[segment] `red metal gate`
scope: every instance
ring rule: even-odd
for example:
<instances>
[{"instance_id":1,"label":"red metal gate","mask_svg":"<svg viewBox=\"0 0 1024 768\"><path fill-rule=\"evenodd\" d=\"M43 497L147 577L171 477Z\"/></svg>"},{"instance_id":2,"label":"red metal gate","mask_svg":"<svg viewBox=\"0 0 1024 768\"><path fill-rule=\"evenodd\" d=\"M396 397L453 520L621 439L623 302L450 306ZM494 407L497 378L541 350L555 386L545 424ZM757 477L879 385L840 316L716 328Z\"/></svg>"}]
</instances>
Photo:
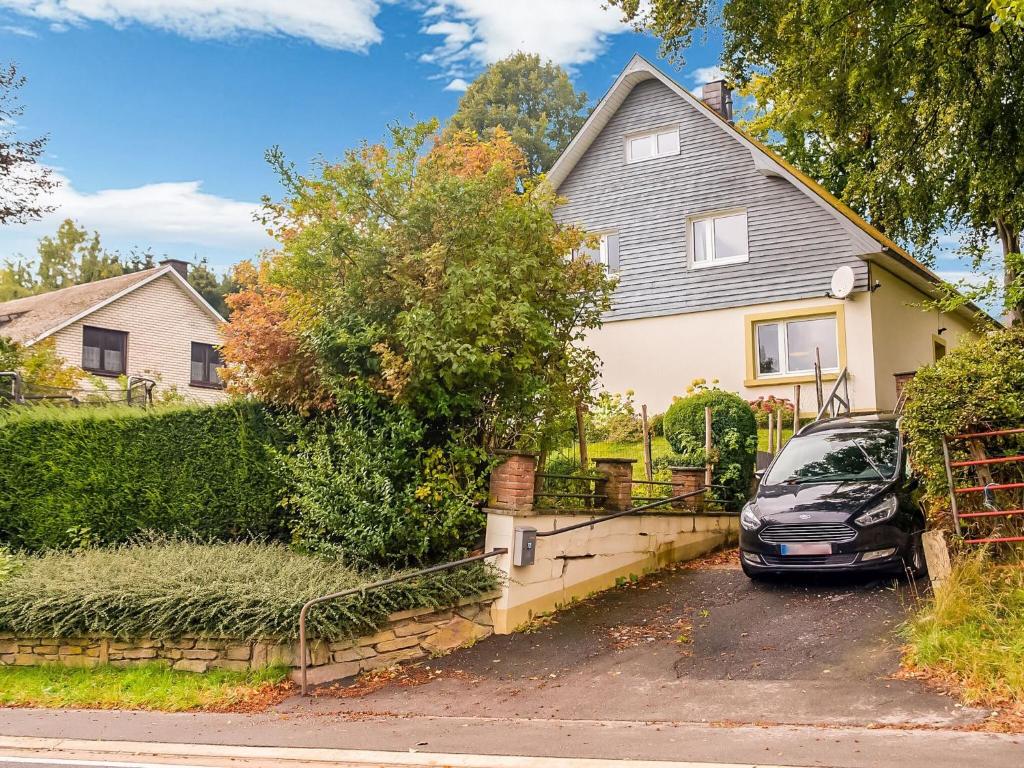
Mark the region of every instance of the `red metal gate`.
<instances>
[{"instance_id":1,"label":"red metal gate","mask_svg":"<svg viewBox=\"0 0 1024 768\"><path fill-rule=\"evenodd\" d=\"M1024 514L1024 504L1020 501L1024 492L1024 475L1019 469L1024 466L1024 427L961 433L944 439L942 444L952 512L957 534L965 536L963 528L971 524L971 530L964 539L964 543L977 544L1024 542L1024 535L999 535L999 529L985 533L977 531L977 524L996 521L1002 518L1009 520ZM974 485L957 486L957 470L967 470L975 475ZM961 508L961 498L970 500L967 511ZM968 458L953 460L953 453L967 454ZM1006 477L1006 473L1016 469L1016 476ZM980 509L975 508L980 497Z\"/></svg>"}]
</instances>

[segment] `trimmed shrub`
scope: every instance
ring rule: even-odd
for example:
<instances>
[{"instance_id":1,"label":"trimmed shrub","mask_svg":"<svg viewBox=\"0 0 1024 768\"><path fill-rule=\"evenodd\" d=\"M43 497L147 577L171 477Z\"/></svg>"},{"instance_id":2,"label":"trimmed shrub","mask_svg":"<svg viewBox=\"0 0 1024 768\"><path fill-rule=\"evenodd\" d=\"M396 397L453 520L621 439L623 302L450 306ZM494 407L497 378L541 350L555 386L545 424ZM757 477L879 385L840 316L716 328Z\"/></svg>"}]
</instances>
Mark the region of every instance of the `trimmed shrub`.
<instances>
[{"instance_id":1,"label":"trimmed shrub","mask_svg":"<svg viewBox=\"0 0 1024 768\"><path fill-rule=\"evenodd\" d=\"M902 423L908 437L913 466L922 476L927 499L932 512L948 510L948 490L941 444L941 437L974 428L996 429L1024 425L1024 330L1014 329L989 333L974 340L963 342L934 364L921 369L907 385L907 400ZM1010 453L1024 449L1024 445L1017 445L1013 451L1008 443L1005 447Z\"/></svg>"},{"instance_id":2,"label":"trimmed shrub","mask_svg":"<svg viewBox=\"0 0 1024 768\"><path fill-rule=\"evenodd\" d=\"M275 537L287 534L279 504L284 492L271 449L280 439L271 417L258 403L238 402L213 407L164 407L148 410L119 407L75 408L40 407L12 409L0 418L0 539L15 548L37 549L120 542L146 531L195 534L205 538Z\"/></svg>"},{"instance_id":3,"label":"trimmed shrub","mask_svg":"<svg viewBox=\"0 0 1024 768\"><path fill-rule=\"evenodd\" d=\"M245 543L200 544L181 541L154 541L148 543L19 557L19 567L8 577L0 594L0 631L38 637L108 636L114 638L172 639L187 636L228 638L240 641L296 637L300 607L311 598L359 586L392 575L384 572L357 572L336 562L294 552L282 545ZM499 581L492 567L478 564L325 603L309 611L309 633L311 637L339 638L376 631L391 612L422 607L444 607L464 598L493 590Z\"/></svg>"},{"instance_id":4,"label":"trimmed shrub","mask_svg":"<svg viewBox=\"0 0 1024 768\"><path fill-rule=\"evenodd\" d=\"M664 437L664 420L665 414L660 413L649 416L649 429L651 434L656 437Z\"/></svg>"},{"instance_id":5,"label":"trimmed shrub","mask_svg":"<svg viewBox=\"0 0 1024 768\"><path fill-rule=\"evenodd\" d=\"M737 504L746 499L752 482L757 445L757 427L753 412L747 402L736 394L716 389L707 389L675 401L665 414L664 421L665 438L686 465L703 466L707 461L705 450L705 406L712 408L712 438L714 450L711 460L714 464L713 483L728 487L726 491L716 490L715 496Z\"/></svg>"},{"instance_id":6,"label":"trimmed shrub","mask_svg":"<svg viewBox=\"0 0 1024 768\"><path fill-rule=\"evenodd\" d=\"M484 453L449 443L445 448L423 448L423 427L407 412L398 408L356 408L351 406L322 417L306 421L297 418L289 422L296 438L280 456L292 486L287 503L293 514L293 540L306 550L343 557L348 564L358 566L401 566L454 559L482 542L486 519L482 509L486 497L487 457Z\"/></svg>"}]
</instances>

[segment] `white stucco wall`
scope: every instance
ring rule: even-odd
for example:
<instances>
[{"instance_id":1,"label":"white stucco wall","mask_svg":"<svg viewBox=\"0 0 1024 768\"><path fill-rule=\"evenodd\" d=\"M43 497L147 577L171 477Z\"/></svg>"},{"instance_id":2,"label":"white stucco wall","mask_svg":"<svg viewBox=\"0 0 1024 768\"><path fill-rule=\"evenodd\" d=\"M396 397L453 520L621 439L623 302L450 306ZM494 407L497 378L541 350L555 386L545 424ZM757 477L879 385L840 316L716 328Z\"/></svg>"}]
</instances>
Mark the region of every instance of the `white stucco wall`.
<instances>
[{"instance_id":1,"label":"white stucco wall","mask_svg":"<svg viewBox=\"0 0 1024 768\"><path fill-rule=\"evenodd\" d=\"M157 381L157 393L173 387L188 399L200 402L217 402L227 398L223 390L190 386L191 342L221 344L216 321L190 298L171 276L163 275L54 334L57 352L68 362L77 366L82 366L83 325L127 332L127 374L151 377Z\"/></svg>"},{"instance_id":2,"label":"white stucco wall","mask_svg":"<svg viewBox=\"0 0 1024 768\"><path fill-rule=\"evenodd\" d=\"M875 365L875 385L878 408L887 410L895 407L897 396L894 374L912 372L934 361L935 336L945 341L947 352L953 349L964 338L973 335L975 322L960 313L952 314L923 309L921 305L927 298L922 292L895 275L877 266L872 266L871 279L879 284L878 289L870 294L871 318ZM945 329L940 336L938 330Z\"/></svg>"},{"instance_id":3,"label":"white stucco wall","mask_svg":"<svg viewBox=\"0 0 1024 768\"><path fill-rule=\"evenodd\" d=\"M737 392L746 399L772 395L792 399L794 382L747 386L747 320L750 315L820 309L825 312L841 307L845 317L845 340L852 406L855 410L872 410L876 408L875 366L872 347L871 294L861 292L844 301L825 298L800 300L668 316L611 322L588 335L587 342L602 360L601 387L612 392L634 391L636 404L646 403L651 413L663 412L671 403L674 396L682 396L695 378L718 379L721 389ZM814 410L813 376L802 377L801 410L806 413Z\"/></svg>"}]
</instances>

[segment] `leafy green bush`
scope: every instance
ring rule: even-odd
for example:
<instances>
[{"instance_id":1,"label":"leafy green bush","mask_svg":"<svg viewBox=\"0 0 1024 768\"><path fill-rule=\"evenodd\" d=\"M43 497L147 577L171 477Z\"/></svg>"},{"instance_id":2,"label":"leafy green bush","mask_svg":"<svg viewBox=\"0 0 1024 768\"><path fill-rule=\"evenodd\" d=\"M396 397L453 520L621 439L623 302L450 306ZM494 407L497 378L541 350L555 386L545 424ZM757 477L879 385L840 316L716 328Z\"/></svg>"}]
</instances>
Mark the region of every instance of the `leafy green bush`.
<instances>
[{"instance_id":1,"label":"leafy green bush","mask_svg":"<svg viewBox=\"0 0 1024 768\"><path fill-rule=\"evenodd\" d=\"M275 470L271 446L280 439L268 413L256 403L234 403L211 407L170 407L146 410L121 407L13 409L0 417L0 540L16 548L38 549L124 541L142 531L194 534L218 538L283 535L287 530L279 507L284 488Z\"/></svg>"},{"instance_id":2,"label":"leafy green bush","mask_svg":"<svg viewBox=\"0 0 1024 768\"><path fill-rule=\"evenodd\" d=\"M148 543L26 556L0 592L0 631L47 637L103 636L129 638L220 637L247 640L296 637L299 609L310 598L362 585L390 574L382 572L358 572L339 563L291 551L283 545L244 543L200 544L178 541L156 541ZM310 611L310 636L334 638L371 632L380 627L390 612L420 607L440 607L492 589L498 584L494 570L488 566L462 568L324 604Z\"/></svg>"},{"instance_id":3,"label":"leafy green bush","mask_svg":"<svg viewBox=\"0 0 1024 768\"><path fill-rule=\"evenodd\" d=\"M642 426L640 418L636 411L633 399L634 393L630 390L623 395L616 393L601 392L595 403L589 410L587 416L587 440L593 442L603 442L626 443L639 441L642 437Z\"/></svg>"},{"instance_id":4,"label":"leafy green bush","mask_svg":"<svg viewBox=\"0 0 1024 768\"><path fill-rule=\"evenodd\" d=\"M451 444L444 448L423 449L423 428L407 411L394 407L380 409L350 407L307 422L296 418L290 423L296 439L280 454L292 487L286 504L294 511L293 539L306 550L342 556L352 565L404 565L447 560L460 555L481 541L486 520L481 507L486 499L487 455Z\"/></svg>"},{"instance_id":5,"label":"leafy green bush","mask_svg":"<svg viewBox=\"0 0 1024 768\"><path fill-rule=\"evenodd\" d=\"M974 340L963 342L933 365L922 368L907 386L907 400L902 423L908 437L913 466L921 474L928 500L933 512L948 509L948 492L941 442L941 437L973 428L997 428L1024 424L1024 331L1015 329L988 333Z\"/></svg>"},{"instance_id":6,"label":"leafy green bush","mask_svg":"<svg viewBox=\"0 0 1024 768\"><path fill-rule=\"evenodd\" d=\"M665 414L664 423L665 436L672 448L687 465L700 466L705 464L708 458L705 451L705 406L712 408L712 432L713 452L711 459L714 464L713 483L726 486L728 490L716 492L715 496L738 503L747 497L752 481L758 434L753 412L747 402L736 394L716 389L706 389L675 401Z\"/></svg>"},{"instance_id":7,"label":"leafy green bush","mask_svg":"<svg viewBox=\"0 0 1024 768\"><path fill-rule=\"evenodd\" d=\"M651 434L656 437L664 437L664 413L660 413L649 416L649 429Z\"/></svg>"}]
</instances>

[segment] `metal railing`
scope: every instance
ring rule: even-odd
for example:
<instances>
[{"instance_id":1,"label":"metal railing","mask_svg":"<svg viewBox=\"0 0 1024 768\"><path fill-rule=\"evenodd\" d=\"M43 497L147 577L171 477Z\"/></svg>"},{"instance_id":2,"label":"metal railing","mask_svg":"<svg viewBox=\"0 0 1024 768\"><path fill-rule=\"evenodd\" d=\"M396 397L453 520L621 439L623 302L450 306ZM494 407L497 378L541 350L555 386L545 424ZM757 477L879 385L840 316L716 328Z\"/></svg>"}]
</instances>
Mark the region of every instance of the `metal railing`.
<instances>
[{"instance_id":1,"label":"metal railing","mask_svg":"<svg viewBox=\"0 0 1024 768\"><path fill-rule=\"evenodd\" d=\"M346 590L317 597L306 602L299 611L299 643L301 690L301 696L307 696L307 672L306 627L309 609L318 604L354 595L409 580L440 572L508 553L508 548L496 548L487 552L393 577Z\"/></svg>"},{"instance_id":2,"label":"metal railing","mask_svg":"<svg viewBox=\"0 0 1024 768\"><path fill-rule=\"evenodd\" d=\"M608 499L606 495L597 492L597 484L604 479L599 475L546 473L537 471L534 476L535 489L534 498L534 503L539 505L539 499L543 498L552 499L574 499L581 500L587 507L598 506ZM564 481L560 484L566 489L548 490L546 480ZM588 490L581 492L573 492L573 485L578 485ZM592 486L594 491L589 491Z\"/></svg>"},{"instance_id":3,"label":"metal railing","mask_svg":"<svg viewBox=\"0 0 1024 768\"><path fill-rule=\"evenodd\" d=\"M845 366L840 372L828 396L821 405L815 420L820 420L827 414L833 417L850 414L850 403L848 379L848 370ZM816 368L816 374L820 381L820 368ZM843 386L843 395L839 394L839 386Z\"/></svg>"}]
</instances>

